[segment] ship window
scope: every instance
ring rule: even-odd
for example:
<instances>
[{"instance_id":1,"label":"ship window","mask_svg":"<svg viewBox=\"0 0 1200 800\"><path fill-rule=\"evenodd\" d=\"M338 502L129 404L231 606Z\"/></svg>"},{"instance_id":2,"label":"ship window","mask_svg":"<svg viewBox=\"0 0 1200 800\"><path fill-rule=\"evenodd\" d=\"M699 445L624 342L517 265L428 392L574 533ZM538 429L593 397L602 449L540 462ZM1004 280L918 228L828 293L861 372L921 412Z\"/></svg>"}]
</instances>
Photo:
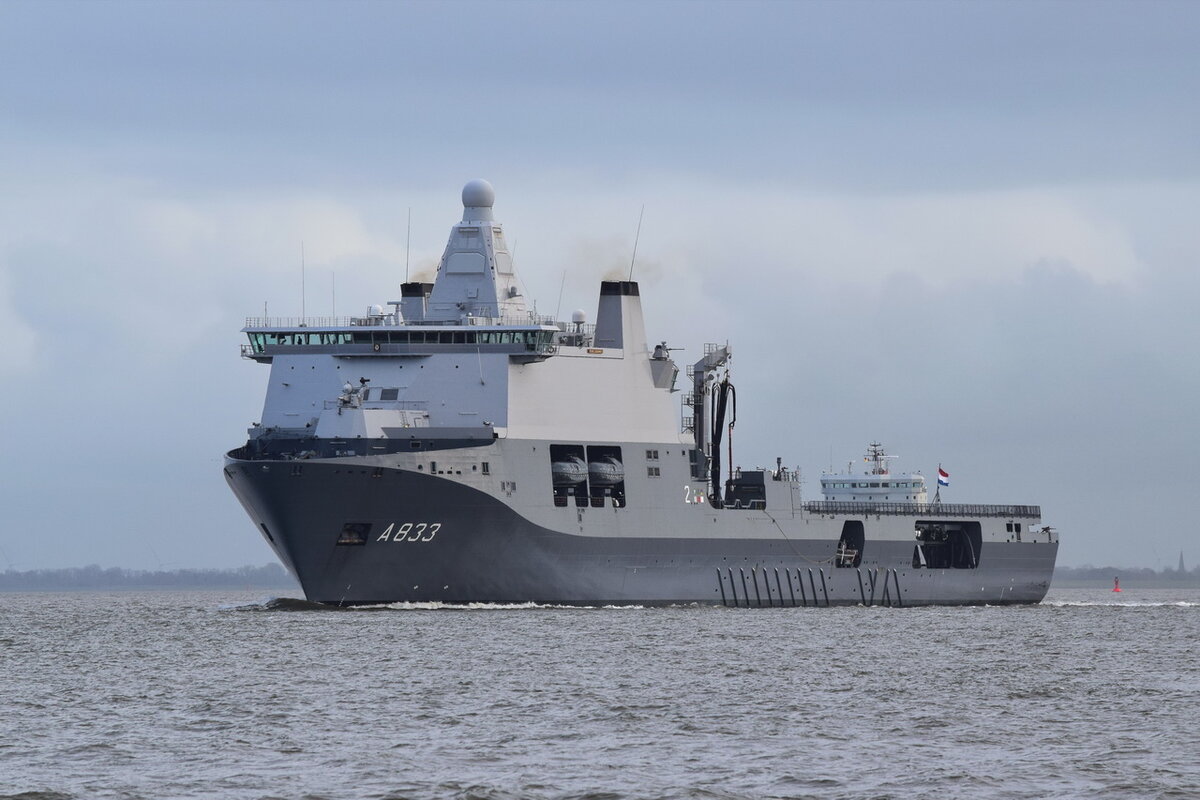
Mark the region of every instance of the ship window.
<instances>
[{"instance_id":1,"label":"ship window","mask_svg":"<svg viewBox=\"0 0 1200 800\"><path fill-rule=\"evenodd\" d=\"M339 546L360 546L365 544L372 525L371 523L346 523L340 533L336 543Z\"/></svg>"},{"instance_id":2,"label":"ship window","mask_svg":"<svg viewBox=\"0 0 1200 800\"><path fill-rule=\"evenodd\" d=\"M660 477L660 468L655 466L647 467L647 471L648 477Z\"/></svg>"},{"instance_id":3,"label":"ship window","mask_svg":"<svg viewBox=\"0 0 1200 800\"><path fill-rule=\"evenodd\" d=\"M396 401L398 398L398 388L387 388L380 390L380 400L385 402L390 401Z\"/></svg>"},{"instance_id":4,"label":"ship window","mask_svg":"<svg viewBox=\"0 0 1200 800\"><path fill-rule=\"evenodd\" d=\"M490 474L490 466L489 462L481 462L481 470L483 474Z\"/></svg>"},{"instance_id":5,"label":"ship window","mask_svg":"<svg viewBox=\"0 0 1200 800\"><path fill-rule=\"evenodd\" d=\"M656 450L646 450L646 456L647 460L659 460L659 452Z\"/></svg>"},{"instance_id":6,"label":"ship window","mask_svg":"<svg viewBox=\"0 0 1200 800\"><path fill-rule=\"evenodd\" d=\"M1013 532L1013 524L1012 522L1008 522L1007 524L1006 522L1006 532L1010 532L1009 533Z\"/></svg>"},{"instance_id":7,"label":"ship window","mask_svg":"<svg viewBox=\"0 0 1200 800\"><path fill-rule=\"evenodd\" d=\"M421 449L422 445L422 442L418 440L410 440L410 449L417 450ZM420 465L417 466L420 468Z\"/></svg>"},{"instance_id":8,"label":"ship window","mask_svg":"<svg viewBox=\"0 0 1200 800\"><path fill-rule=\"evenodd\" d=\"M880 483L878 482L874 482L870 483L870 488L878 488L880 487Z\"/></svg>"},{"instance_id":9,"label":"ship window","mask_svg":"<svg viewBox=\"0 0 1200 800\"><path fill-rule=\"evenodd\" d=\"M1015 532L1020 533L1022 529L1022 527L1021 523L1016 523L1015 522L1014 527Z\"/></svg>"},{"instance_id":10,"label":"ship window","mask_svg":"<svg viewBox=\"0 0 1200 800\"><path fill-rule=\"evenodd\" d=\"M883 482L882 485L883 488L889 488L890 486L890 482Z\"/></svg>"}]
</instances>

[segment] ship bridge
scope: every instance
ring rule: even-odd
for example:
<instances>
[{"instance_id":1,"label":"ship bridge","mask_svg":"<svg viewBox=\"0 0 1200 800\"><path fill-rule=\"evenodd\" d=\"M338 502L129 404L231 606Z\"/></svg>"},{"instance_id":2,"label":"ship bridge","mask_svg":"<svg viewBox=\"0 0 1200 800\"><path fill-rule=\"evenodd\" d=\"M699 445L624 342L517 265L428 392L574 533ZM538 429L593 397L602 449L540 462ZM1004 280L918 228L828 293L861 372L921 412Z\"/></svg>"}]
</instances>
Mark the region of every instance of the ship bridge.
<instances>
[{"instance_id":1,"label":"ship bridge","mask_svg":"<svg viewBox=\"0 0 1200 800\"><path fill-rule=\"evenodd\" d=\"M389 320L390 324L357 325L354 317L332 324L328 320L314 319L311 326L305 321L285 319L248 318L243 329L250 342L242 346L242 357L269 364L276 355L328 355L338 357L368 357L425 356L445 353L478 352L508 355L519 360L538 360L556 354L561 327L550 323L549 318L501 320L483 319L469 326L434 323L410 324Z\"/></svg>"},{"instance_id":2,"label":"ship bridge","mask_svg":"<svg viewBox=\"0 0 1200 800\"><path fill-rule=\"evenodd\" d=\"M471 181L463 188L463 218L452 227L434 282L408 281L400 285L400 299L369 307L361 317L247 317L241 356L271 366L261 420L251 425L247 451L256 457L323 457L475 447L508 437L580 441L594 440L598 430L612 430L645 443L677 439L676 409L670 397L678 371L664 343L651 352L646 343L638 285L631 281L602 281L594 325L581 308L567 322L538 314L522 295L502 226L493 216L494 190L486 181ZM627 402L610 402L615 393Z\"/></svg>"}]
</instances>

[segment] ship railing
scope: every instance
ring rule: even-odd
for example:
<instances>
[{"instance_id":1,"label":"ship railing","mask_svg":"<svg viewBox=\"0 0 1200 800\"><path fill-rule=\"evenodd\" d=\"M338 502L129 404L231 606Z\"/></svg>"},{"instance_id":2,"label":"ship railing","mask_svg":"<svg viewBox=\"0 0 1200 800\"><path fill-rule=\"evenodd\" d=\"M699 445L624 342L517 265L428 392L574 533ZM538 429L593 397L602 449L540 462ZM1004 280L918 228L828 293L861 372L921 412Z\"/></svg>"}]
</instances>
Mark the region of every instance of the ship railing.
<instances>
[{"instance_id":1,"label":"ship railing","mask_svg":"<svg viewBox=\"0 0 1200 800\"><path fill-rule=\"evenodd\" d=\"M883 503L840 501L811 501L801 504L806 512L818 514L883 515L911 515L1022 518L1041 518L1040 506L1034 505L964 504L944 503Z\"/></svg>"},{"instance_id":2,"label":"ship railing","mask_svg":"<svg viewBox=\"0 0 1200 800\"><path fill-rule=\"evenodd\" d=\"M342 328L351 327L370 327L408 325L438 327L450 326L457 327L511 327L552 326L561 329L563 325L570 327L572 323L558 323L549 315L515 315L496 317L468 317L462 320L400 320L390 313L381 316L313 317L246 317L244 327L250 329Z\"/></svg>"},{"instance_id":3,"label":"ship railing","mask_svg":"<svg viewBox=\"0 0 1200 800\"><path fill-rule=\"evenodd\" d=\"M423 411L428 411L429 401L406 400L386 401L374 399L364 401L358 397L348 403L340 399L323 401L323 410L334 410L339 408L357 408L370 404L371 409L382 407L388 410Z\"/></svg>"},{"instance_id":4,"label":"ship railing","mask_svg":"<svg viewBox=\"0 0 1200 800\"><path fill-rule=\"evenodd\" d=\"M467 317L463 320L435 321L415 320L408 324L425 325L482 326L521 327L534 326L549 326L560 327L551 315L538 315L529 313L524 315L507 315L498 317L476 316Z\"/></svg>"},{"instance_id":5,"label":"ship railing","mask_svg":"<svg viewBox=\"0 0 1200 800\"><path fill-rule=\"evenodd\" d=\"M324 317L246 317L245 322L245 328L277 328L326 327L350 327L354 325L354 321L362 318L354 317L345 317L328 316Z\"/></svg>"}]
</instances>

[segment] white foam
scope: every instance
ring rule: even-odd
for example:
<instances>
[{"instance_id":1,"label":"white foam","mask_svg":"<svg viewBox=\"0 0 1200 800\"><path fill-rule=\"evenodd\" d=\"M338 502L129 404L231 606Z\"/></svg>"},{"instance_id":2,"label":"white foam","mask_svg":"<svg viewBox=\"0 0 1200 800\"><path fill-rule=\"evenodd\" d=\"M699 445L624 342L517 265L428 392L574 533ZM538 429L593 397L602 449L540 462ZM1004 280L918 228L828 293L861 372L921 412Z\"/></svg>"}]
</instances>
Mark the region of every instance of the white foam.
<instances>
[{"instance_id":1,"label":"white foam","mask_svg":"<svg viewBox=\"0 0 1200 800\"><path fill-rule=\"evenodd\" d=\"M554 604L542 604L530 602L522 603L487 603L477 602L460 604L432 601L430 602L401 602L372 606L356 606L355 609L423 610L493 611L544 609L571 610L633 610L645 608L637 605L623 606L581 606Z\"/></svg>"},{"instance_id":2,"label":"white foam","mask_svg":"<svg viewBox=\"0 0 1200 800\"><path fill-rule=\"evenodd\" d=\"M1200 607L1200 602L1184 601L1131 601L1043 601L1040 605L1056 607L1184 607L1188 608L1195 607Z\"/></svg>"}]
</instances>

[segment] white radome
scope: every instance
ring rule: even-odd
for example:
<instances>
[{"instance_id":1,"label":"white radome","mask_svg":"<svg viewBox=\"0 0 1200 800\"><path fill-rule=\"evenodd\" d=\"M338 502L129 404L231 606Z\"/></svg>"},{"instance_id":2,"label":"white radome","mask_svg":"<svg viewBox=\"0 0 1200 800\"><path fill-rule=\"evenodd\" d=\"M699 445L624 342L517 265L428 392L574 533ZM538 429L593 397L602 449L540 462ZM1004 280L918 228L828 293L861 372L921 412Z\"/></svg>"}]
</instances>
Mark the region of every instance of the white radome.
<instances>
[{"instance_id":1,"label":"white radome","mask_svg":"<svg viewBox=\"0 0 1200 800\"><path fill-rule=\"evenodd\" d=\"M464 207L487 208L493 207L495 198L495 191L493 187L488 181L481 179L476 179L468 182L462 190L462 200Z\"/></svg>"}]
</instances>

